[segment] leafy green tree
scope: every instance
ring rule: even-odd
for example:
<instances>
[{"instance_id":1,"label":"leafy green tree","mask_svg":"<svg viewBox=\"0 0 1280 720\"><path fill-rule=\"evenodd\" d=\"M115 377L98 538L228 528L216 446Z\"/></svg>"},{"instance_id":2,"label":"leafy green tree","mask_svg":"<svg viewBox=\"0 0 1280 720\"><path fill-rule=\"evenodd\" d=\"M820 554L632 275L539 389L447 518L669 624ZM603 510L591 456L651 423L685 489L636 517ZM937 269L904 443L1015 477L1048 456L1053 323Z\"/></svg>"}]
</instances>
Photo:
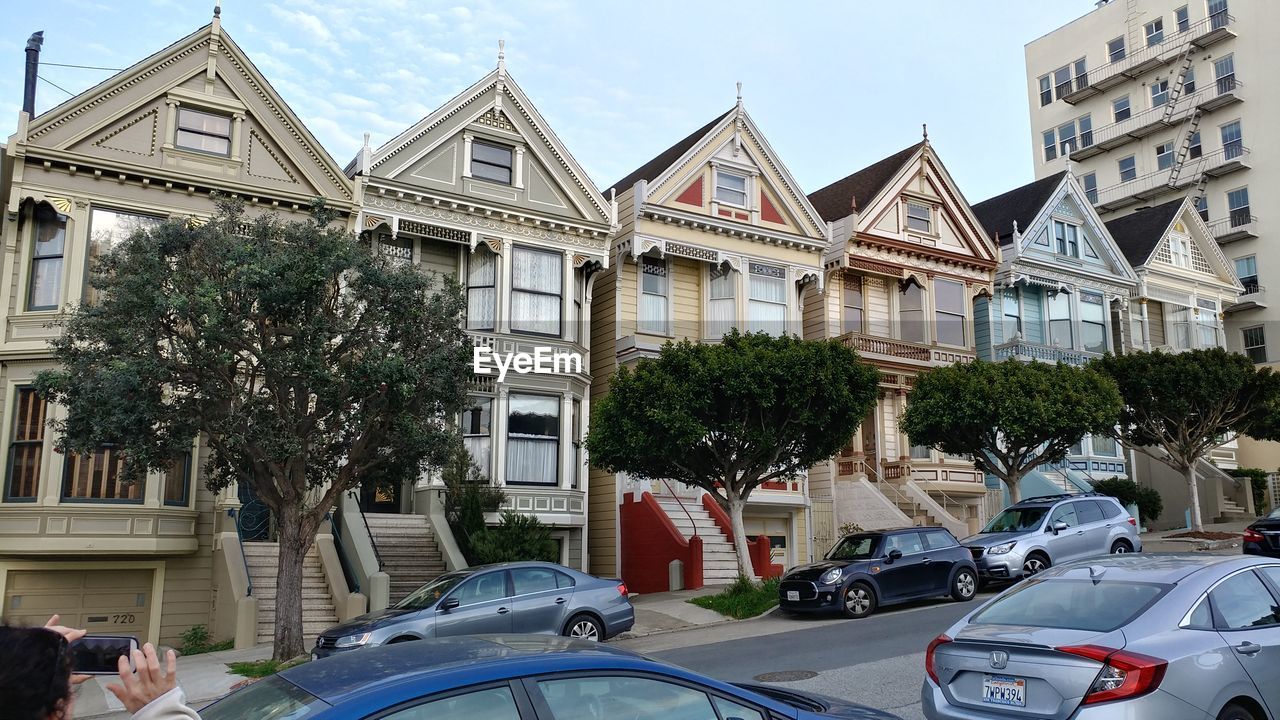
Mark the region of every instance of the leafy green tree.
<instances>
[{"instance_id":1,"label":"leafy green tree","mask_svg":"<svg viewBox=\"0 0 1280 720\"><path fill-rule=\"evenodd\" d=\"M505 500L505 493L488 479L474 463L471 454L463 447L459 446L442 472L442 481L445 486L445 516L462 553L469 563L478 564L472 542L487 530L485 514L498 511Z\"/></svg>"},{"instance_id":2,"label":"leafy green tree","mask_svg":"<svg viewBox=\"0 0 1280 720\"><path fill-rule=\"evenodd\" d=\"M1153 488L1142 486L1133 481L1113 476L1109 478L1090 482L1094 491L1115 498L1124 505L1137 505L1140 518L1144 523L1155 522L1163 512L1163 500L1159 492Z\"/></svg>"},{"instance_id":3,"label":"leafy green tree","mask_svg":"<svg viewBox=\"0 0 1280 720\"><path fill-rule=\"evenodd\" d=\"M717 344L667 343L656 358L640 360L633 369L623 368L611 379L611 390L594 410L587 445L593 464L610 472L624 472L645 480L670 479L708 491L729 516L741 576L753 577L742 514L751 493L764 482L789 478L834 455L846 444L875 401L879 373L838 341L812 341L762 334L740 334L734 331Z\"/></svg>"},{"instance_id":4,"label":"leafy green tree","mask_svg":"<svg viewBox=\"0 0 1280 720\"><path fill-rule=\"evenodd\" d=\"M976 468L993 475L1004 482L1014 503L1020 499L1019 481L1029 471L1043 463L1059 462L1086 433L1111 433L1121 408L1120 396L1111 380L1087 368L1012 359L997 363L980 361L937 368L920 375L909 395L902 426L912 443L929 446L948 454L972 456Z\"/></svg>"},{"instance_id":5,"label":"leafy green tree","mask_svg":"<svg viewBox=\"0 0 1280 720\"><path fill-rule=\"evenodd\" d=\"M249 221L238 203L222 200L217 216L201 227L175 220L133 234L103 259L90 280L103 300L71 313L53 349L62 369L41 373L36 385L45 398L66 407L66 419L54 423L61 451L83 453L113 442L127 459L122 473L134 481L180 457L198 435L213 450L205 469L207 486L214 492L246 482L276 517L279 539L279 584L273 656L280 661L303 653L301 590L303 557L340 493L363 482L397 483L419 475L426 466L442 464L457 443L456 433L442 420L461 410L470 373L467 341L461 327L464 303L456 284L374 255L357 238L330 223L333 215L317 204L314 222L284 222L270 213Z\"/></svg>"},{"instance_id":6,"label":"leafy green tree","mask_svg":"<svg viewBox=\"0 0 1280 720\"><path fill-rule=\"evenodd\" d=\"M1120 417L1118 439L1126 446L1143 453L1184 474L1190 492L1192 530L1203 531L1196 466L1231 435L1246 435L1261 440L1280 440L1280 376L1267 367L1257 367L1245 356L1216 348L1170 353L1157 351L1107 355L1092 364L1115 381L1125 404Z\"/></svg>"},{"instance_id":7,"label":"leafy green tree","mask_svg":"<svg viewBox=\"0 0 1280 720\"><path fill-rule=\"evenodd\" d=\"M509 512L503 512L499 526L483 528L473 539L471 546L474 564L487 564L505 562L531 561L535 560L558 563L560 559L558 548L549 528L532 515Z\"/></svg>"}]
</instances>

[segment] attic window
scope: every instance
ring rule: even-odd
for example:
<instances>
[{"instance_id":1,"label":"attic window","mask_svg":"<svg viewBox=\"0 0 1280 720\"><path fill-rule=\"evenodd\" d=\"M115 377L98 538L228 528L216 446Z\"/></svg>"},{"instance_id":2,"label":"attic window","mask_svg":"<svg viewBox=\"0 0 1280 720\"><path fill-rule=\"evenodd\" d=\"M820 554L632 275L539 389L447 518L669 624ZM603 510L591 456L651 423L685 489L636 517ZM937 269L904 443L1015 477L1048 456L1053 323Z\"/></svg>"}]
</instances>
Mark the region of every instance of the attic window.
<instances>
[{"instance_id":1,"label":"attic window","mask_svg":"<svg viewBox=\"0 0 1280 720\"><path fill-rule=\"evenodd\" d=\"M182 149L229 157L231 145L231 121L228 117L185 108L178 108L176 146Z\"/></svg>"},{"instance_id":2,"label":"attic window","mask_svg":"<svg viewBox=\"0 0 1280 720\"><path fill-rule=\"evenodd\" d=\"M745 207L747 203L747 195L746 186L747 180L745 176L717 170L716 175L716 198L717 202Z\"/></svg>"},{"instance_id":3,"label":"attic window","mask_svg":"<svg viewBox=\"0 0 1280 720\"><path fill-rule=\"evenodd\" d=\"M512 148L478 141L472 143L471 176L508 185L512 184L513 153Z\"/></svg>"},{"instance_id":4,"label":"attic window","mask_svg":"<svg viewBox=\"0 0 1280 720\"><path fill-rule=\"evenodd\" d=\"M932 231L932 208L924 204L912 202L906 202L906 223L908 228L914 230L927 233Z\"/></svg>"}]
</instances>

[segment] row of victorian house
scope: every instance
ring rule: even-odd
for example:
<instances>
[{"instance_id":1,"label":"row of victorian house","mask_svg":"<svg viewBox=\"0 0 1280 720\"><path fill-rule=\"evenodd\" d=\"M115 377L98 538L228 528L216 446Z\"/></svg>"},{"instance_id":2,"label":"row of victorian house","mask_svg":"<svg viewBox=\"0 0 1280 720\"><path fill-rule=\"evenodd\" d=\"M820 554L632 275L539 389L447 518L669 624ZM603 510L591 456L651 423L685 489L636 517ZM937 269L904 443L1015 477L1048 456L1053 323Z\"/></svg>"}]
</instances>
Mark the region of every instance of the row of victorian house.
<instances>
[{"instance_id":1,"label":"row of victorian house","mask_svg":"<svg viewBox=\"0 0 1280 720\"><path fill-rule=\"evenodd\" d=\"M759 574L823 553L842 527L938 523L961 535L972 532L1002 497L967 460L912 445L897 423L916 374L932 367L979 358L1080 363L1109 350L1223 346L1222 311L1242 289L1199 216L1182 200L1102 223L1069 170L970 207L928 138L806 196L739 101L604 192L597 189L500 62L491 73L377 149L366 145L346 168L337 165L214 18L211 24L37 117L29 103L3 153L3 280L0 284L0 431L6 458L0 502L0 593L5 620L40 621L56 610L68 624L172 643L195 624L242 645L271 637L275 586L271 520L245 487L214 496L198 478L206 448L196 440L186 462L141 484L124 484L110 447L84 458L54 454L45 421L62 411L44 404L30 387L35 373L51 365L52 321L85 298L88 264L129 230L170 217L207 218L215 191L244 198L250 210L304 219L310 199L320 196L381 253L459 279L467 296L467 329L475 342L503 355L542 347L586 357L584 367L544 374L477 374L461 426L473 458L506 492L508 506L552 526L564 564L627 580L638 591L728 581L735 572L723 512L697 492L591 469L582 447L593 402L606 394L614 370L653 355L670 340L715 341L731 327L839 339L883 371L878 402L843 452L797 479L768 485L754 494L745 518ZM426 477L401 489L350 493L306 560L304 595L306 631L391 602L439 572L465 564L444 522L438 482ZM1036 471L1024 482L1024 494L1085 489L1089 478L1129 476L1170 489L1165 504L1177 516L1180 481L1128 456L1107 437L1085 438L1065 464ZM1249 503L1214 467L1204 468L1206 515L1215 518ZM1234 460L1229 445L1217 459L1224 468Z\"/></svg>"}]
</instances>

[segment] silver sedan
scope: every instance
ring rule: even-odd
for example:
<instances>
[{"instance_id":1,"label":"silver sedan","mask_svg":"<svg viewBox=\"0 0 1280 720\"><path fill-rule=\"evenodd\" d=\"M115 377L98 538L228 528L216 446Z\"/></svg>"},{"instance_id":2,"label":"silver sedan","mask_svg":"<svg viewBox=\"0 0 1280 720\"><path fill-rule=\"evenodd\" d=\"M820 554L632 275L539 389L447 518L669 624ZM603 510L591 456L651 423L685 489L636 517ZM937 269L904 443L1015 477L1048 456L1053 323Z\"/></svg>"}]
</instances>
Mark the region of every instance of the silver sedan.
<instances>
[{"instance_id":1,"label":"silver sedan","mask_svg":"<svg viewBox=\"0 0 1280 720\"><path fill-rule=\"evenodd\" d=\"M932 719L1041 718L1085 720L1108 718L1263 720L1280 716L1280 560L1254 557L1178 555L1120 555L1081 561L1052 568L994 598L936 638L927 649L922 701L925 717Z\"/></svg>"}]
</instances>

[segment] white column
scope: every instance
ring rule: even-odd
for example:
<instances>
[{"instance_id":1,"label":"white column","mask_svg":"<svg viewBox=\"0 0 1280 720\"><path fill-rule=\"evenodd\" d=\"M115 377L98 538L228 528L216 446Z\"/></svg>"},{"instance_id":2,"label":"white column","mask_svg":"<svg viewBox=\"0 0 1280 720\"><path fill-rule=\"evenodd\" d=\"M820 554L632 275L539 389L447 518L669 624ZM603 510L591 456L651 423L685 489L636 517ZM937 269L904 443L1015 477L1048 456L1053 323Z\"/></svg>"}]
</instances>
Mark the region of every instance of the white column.
<instances>
[{"instance_id":1,"label":"white column","mask_svg":"<svg viewBox=\"0 0 1280 720\"><path fill-rule=\"evenodd\" d=\"M525 151L523 147L516 147L514 155L513 182L513 186L518 189L524 189L523 178L523 171Z\"/></svg>"},{"instance_id":2,"label":"white column","mask_svg":"<svg viewBox=\"0 0 1280 720\"><path fill-rule=\"evenodd\" d=\"M473 137L468 133L464 135L464 153L462 171L462 177L467 178L471 178L471 168L472 146Z\"/></svg>"},{"instance_id":3,"label":"white column","mask_svg":"<svg viewBox=\"0 0 1280 720\"><path fill-rule=\"evenodd\" d=\"M1151 338L1148 311L1148 302L1147 298L1139 298L1140 312L1140 320L1142 332L1141 342L1143 351L1151 351Z\"/></svg>"},{"instance_id":4,"label":"white column","mask_svg":"<svg viewBox=\"0 0 1280 720\"><path fill-rule=\"evenodd\" d=\"M575 289L573 259L574 254L573 250L565 250L563 254L561 326L561 338L571 337L567 323L578 323L580 319L572 316L573 304L573 294ZM575 325L575 332L571 335L581 343L581 339Z\"/></svg>"},{"instance_id":5,"label":"white column","mask_svg":"<svg viewBox=\"0 0 1280 720\"><path fill-rule=\"evenodd\" d=\"M558 485L562 489L569 489L575 468L575 459L573 455L572 418L572 396L568 393L561 395L560 422L561 437L560 446L560 463L561 471Z\"/></svg>"},{"instance_id":6,"label":"white column","mask_svg":"<svg viewBox=\"0 0 1280 720\"><path fill-rule=\"evenodd\" d=\"M493 484L501 486L505 484L505 457L507 449L507 432L509 409L509 387L500 383L497 387L497 394L491 419L491 464L493 475Z\"/></svg>"},{"instance_id":7,"label":"white column","mask_svg":"<svg viewBox=\"0 0 1280 720\"><path fill-rule=\"evenodd\" d=\"M242 127L246 116L240 112L233 115L233 125L230 140L230 158L233 162L241 160L240 150L242 143Z\"/></svg>"},{"instance_id":8,"label":"white column","mask_svg":"<svg viewBox=\"0 0 1280 720\"><path fill-rule=\"evenodd\" d=\"M502 252L499 261L499 276L496 289L498 300L496 331L503 334L511 332L510 316L511 312L512 263L513 247L513 240L504 238L502 242Z\"/></svg>"}]
</instances>

